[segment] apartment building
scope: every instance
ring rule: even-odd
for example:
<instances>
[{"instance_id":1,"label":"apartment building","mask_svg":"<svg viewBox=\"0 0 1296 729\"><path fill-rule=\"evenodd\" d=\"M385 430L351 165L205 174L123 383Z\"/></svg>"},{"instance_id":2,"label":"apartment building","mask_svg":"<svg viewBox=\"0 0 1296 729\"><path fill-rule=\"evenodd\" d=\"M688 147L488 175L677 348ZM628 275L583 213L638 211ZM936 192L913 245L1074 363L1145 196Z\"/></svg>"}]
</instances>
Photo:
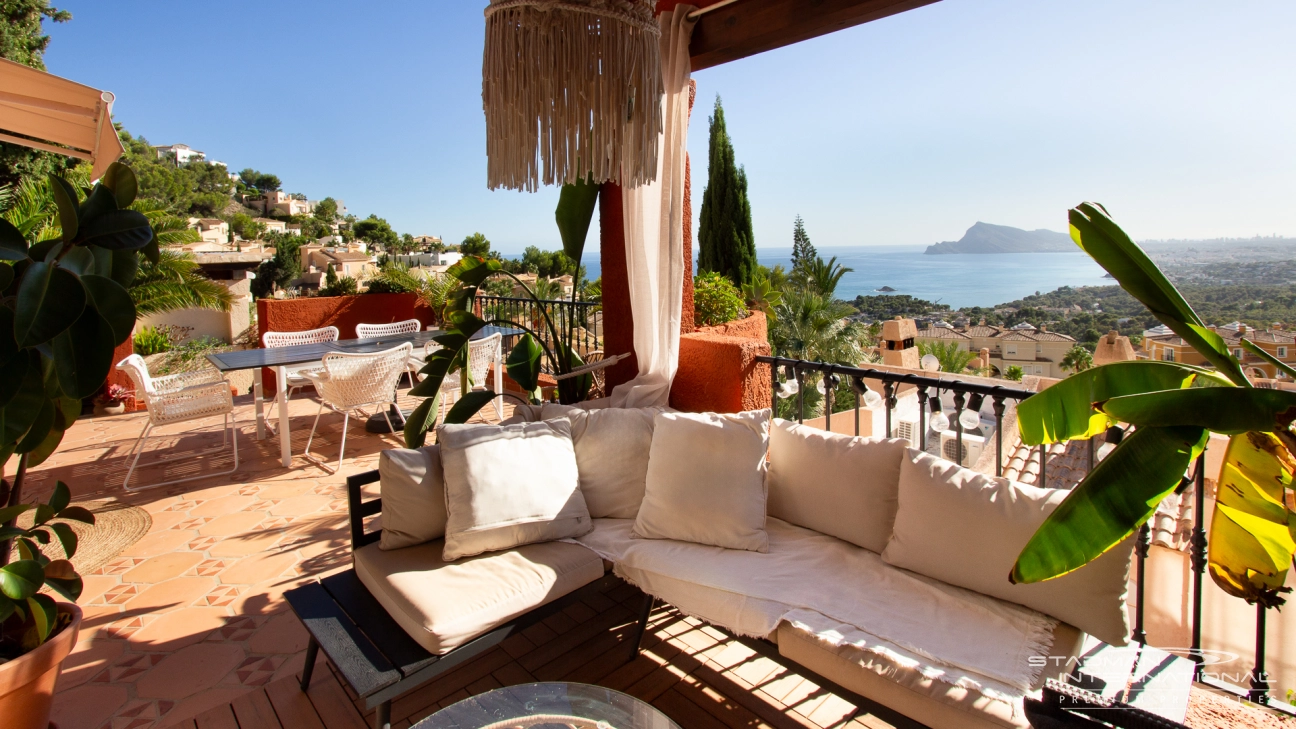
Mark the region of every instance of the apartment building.
<instances>
[{"instance_id":1,"label":"apartment building","mask_svg":"<svg viewBox=\"0 0 1296 729\"><path fill-rule=\"evenodd\" d=\"M998 376L1011 366L1019 366L1025 375L1061 378L1069 374L1060 364L1066 352L1076 345L1076 341L1073 337L1024 323L1008 328L986 325L983 319L978 325L955 327L942 322L917 332L916 341L932 343L955 342L960 349L976 353L984 349L989 351L991 371Z\"/></svg>"}]
</instances>

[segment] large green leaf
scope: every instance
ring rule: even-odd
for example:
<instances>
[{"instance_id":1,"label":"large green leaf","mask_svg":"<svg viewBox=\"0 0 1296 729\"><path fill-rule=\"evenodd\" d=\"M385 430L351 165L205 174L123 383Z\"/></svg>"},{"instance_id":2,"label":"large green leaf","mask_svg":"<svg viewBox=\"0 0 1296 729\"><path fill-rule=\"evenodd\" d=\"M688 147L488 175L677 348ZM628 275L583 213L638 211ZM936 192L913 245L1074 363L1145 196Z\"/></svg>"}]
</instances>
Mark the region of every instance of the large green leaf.
<instances>
[{"instance_id":1,"label":"large green leaf","mask_svg":"<svg viewBox=\"0 0 1296 729\"><path fill-rule=\"evenodd\" d=\"M134 210L116 210L86 220L82 223L77 241L80 244L95 244L110 250L136 250L147 247L154 238L154 233L146 216Z\"/></svg>"},{"instance_id":2,"label":"large green leaf","mask_svg":"<svg viewBox=\"0 0 1296 729\"><path fill-rule=\"evenodd\" d=\"M16 340L20 346L31 346L48 341L67 329L81 316L86 304L86 292L75 274L46 262L42 261L31 264L25 273L17 295L14 330Z\"/></svg>"},{"instance_id":3,"label":"large green leaf","mask_svg":"<svg viewBox=\"0 0 1296 729\"><path fill-rule=\"evenodd\" d=\"M113 250L111 254L111 278L124 287L128 287L134 282L138 269L138 252L125 250Z\"/></svg>"},{"instance_id":4,"label":"large green leaf","mask_svg":"<svg viewBox=\"0 0 1296 729\"><path fill-rule=\"evenodd\" d=\"M1216 432L1230 435L1252 431L1268 432L1286 427L1296 420L1296 392L1247 388L1221 388L1170 390L1117 397L1098 403L1098 408L1115 420L1137 426L1197 426Z\"/></svg>"},{"instance_id":5,"label":"large green leaf","mask_svg":"<svg viewBox=\"0 0 1296 729\"><path fill-rule=\"evenodd\" d=\"M454 350L443 348L435 351L427 357L425 366L418 371L426 377L409 390L409 395L417 397L433 397L438 394L445 377L455 364L461 350Z\"/></svg>"},{"instance_id":6,"label":"large green leaf","mask_svg":"<svg viewBox=\"0 0 1296 729\"><path fill-rule=\"evenodd\" d=\"M58 265L80 276L89 273L93 273L96 263L94 254L85 247L75 247L59 259Z\"/></svg>"},{"instance_id":7,"label":"large green leaf","mask_svg":"<svg viewBox=\"0 0 1296 729\"><path fill-rule=\"evenodd\" d=\"M419 448L424 445L427 431L432 428L440 409L441 394L439 390L434 397L424 399L412 412L406 419L404 430L404 437L407 448Z\"/></svg>"},{"instance_id":8,"label":"large green leaf","mask_svg":"<svg viewBox=\"0 0 1296 729\"><path fill-rule=\"evenodd\" d=\"M33 642L37 645L43 643L48 639L57 623L57 606L52 598L43 594L35 594L26 598L27 607L34 623L35 641L29 641L25 638L23 642L26 649L30 650L34 648Z\"/></svg>"},{"instance_id":9,"label":"large green leaf","mask_svg":"<svg viewBox=\"0 0 1296 729\"><path fill-rule=\"evenodd\" d=\"M89 296L90 302L103 320L108 324L113 334L114 347L130 337L136 320L136 309L128 291L111 278L95 275L85 275L80 280Z\"/></svg>"},{"instance_id":10,"label":"large green leaf","mask_svg":"<svg viewBox=\"0 0 1296 729\"><path fill-rule=\"evenodd\" d=\"M96 185L81 204L78 210L78 214L82 229L90 221L96 218L117 211L118 207L113 191L102 185Z\"/></svg>"},{"instance_id":11,"label":"large green leaf","mask_svg":"<svg viewBox=\"0 0 1296 729\"><path fill-rule=\"evenodd\" d=\"M24 386L24 378L30 359L25 356L16 356L7 361L4 365L0 365L0 409L6 407L12 398L18 393L20 388Z\"/></svg>"},{"instance_id":12,"label":"large green leaf","mask_svg":"<svg viewBox=\"0 0 1296 729\"><path fill-rule=\"evenodd\" d=\"M83 588L83 581L69 560L63 559L52 561L44 567L44 577L46 584L74 603L81 595ZM58 527L63 527L66 531L72 532L66 525L54 525ZM73 549L75 552L75 541L73 541Z\"/></svg>"},{"instance_id":13,"label":"large green leaf","mask_svg":"<svg viewBox=\"0 0 1296 729\"><path fill-rule=\"evenodd\" d=\"M100 181L102 185L112 190L117 206L122 209L127 208L134 202L138 189L137 179L132 169L128 166L119 162L114 162L105 173Z\"/></svg>"},{"instance_id":14,"label":"large green leaf","mask_svg":"<svg viewBox=\"0 0 1296 729\"><path fill-rule=\"evenodd\" d=\"M497 260L480 258L476 256L465 256L447 269L446 273L451 277L457 279L469 287L479 286L488 276L501 270L503 265Z\"/></svg>"},{"instance_id":15,"label":"large green leaf","mask_svg":"<svg viewBox=\"0 0 1296 729\"><path fill-rule=\"evenodd\" d=\"M15 394L0 412L0 446L16 446L17 442L26 434L39 414L44 401L47 397L43 384L41 368L39 364L39 355L34 352L27 353L28 365L25 369L21 385Z\"/></svg>"},{"instance_id":16,"label":"large green leaf","mask_svg":"<svg viewBox=\"0 0 1296 729\"><path fill-rule=\"evenodd\" d=\"M58 210L61 228L61 237L64 242L71 242L78 235L78 196L74 187L65 180L51 173L48 178L48 184Z\"/></svg>"},{"instance_id":17,"label":"large green leaf","mask_svg":"<svg viewBox=\"0 0 1296 729\"><path fill-rule=\"evenodd\" d=\"M510 352L505 361L505 369L509 376L526 392L533 392L538 386L538 382L541 371L541 362L543 351L539 343L529 334L524 334Z\"/></svg>"},{"instance_id":18,"label":"large green leaf","mask_svg":"<svg viewBox=\"0 0 1296 729\"><path fill-rule=\"evenodd\" d=\"M22 600L36 593L43 584L44 573L40 564L34 560L19 560L0 567L0 591L6 596L15 600Z\"/></svg>"},{"instance_id":19,"label":"large green leaf","mask_svg":"<svg viewBox=\"0 0 1296 729\"><path fill-rule=\"evenodd\" d=\"M1123 289L1146 306L1156 317L1205 357L1237 386L1250 387L1250 383L1220 337L1209 329L1177 290L1149 258L1109 216L1102 206L1091 203L1083 203L1068 212L1072 238L1077 244L1116 279Z\"/></svg>"},{"instance_id":20,"label":"large green leaf","mask_svg":"<svg viewBox=\"0 0 1296 729\"><path fill-rule=\"evenodd\" d=\"M67 330L55 337L52 344L59 386L66 395L75 398L85 398L94 395L103 384L111 370L113 353L117 342L112 328L93 307L86 307L81 317Z\"/></svg>"},{"instance_id":21,"label":"large green leaf","mask_svg":"<svg viewBox=\"0 0 1296 729\"><path fill-rule=\"evenodd\" d=\"M559 202L555 212L555 217L563 245L565 255L579 265L597 201L600 186L587 179L578 183L563 185L560 192Z\"/></svg>"},{"instance_id":22,"label":"large green leaf","mask_svg":"<svg viewBox=\"0 0 1296 729\"><path fill-rule=\"evenodd\" d=\"M487 405L496 397L495 393L483 391L471 391L461 396L446 415L445 424L458 424L466 422L483 407Z\"/></svg>"},{"instance_id":23,"label":"large green leaf","mask_svg":"<svg viewBox=\"0 0 1296 729\"><path fill-rule=\"evenodd\" d=\"M1030 445L1089 438L1102 433L1110 424L1109 417L1094 409L1093 404L1121 396L1188 387L1200 378L1203 384L1230 385L1228 381L1217 374L1204 369L1181 364L1153 361L1114 363L1084 370L1052 385L1019 404L1017 413L1022 441Z\"/></svg>"},{"instance_id":24,"label":"large green leaf","mask_svg":"<svg viewBox=\"0 0 1296 729\"><path fill-rule=\"evenodd\" d=\"M71 501L71 493L69 488L66 483L58 480L52 493L46 504L57 514L67 507Z\"/></svg>"},{"instance_id":25,"label":"large green leaf","mask_svg":"<svg viewBox=\"0 0 1296 729\"><path fill-rule=\"evenodd\" d=\"M1282 604L1287 574L1296 546L1292 533L1293 516L1285 506L1285 495L1292 486L1296 462L1276 436L1262 432L1246 432L1232 437L1222 462L1218 482L1216 504L1209 535L1208 567L1213 580L1228 594L1271 607Z\"/></svg>"},{"instance_id":26,"label":"large green leaf","mask_svg":"<svg viewBox=\"0 0 1296 729\"><path fill-rule=\"evenodd\" d=\"M1289 378L1296 379L1296 370L1261 348L1253 342L1246 338L1241 338L1241 345L1248 351L1264 360L1268 363L1276 368L1277 372L1284 374Z\"/></svg>"},{"instance_id":27,"label":"large green leaf","mask_svg":"<svg viewBox=\"0 0 1296 729\"><path fill-rule=\"evenodd\" d=\"M42 398L43 401L32 424L15 449L16 453L27 453L37 448L45 440L54 424L56 408L54 402L47 398Z\"/></svg>"},{"instance_id":28,"label":"large green leaf","mask_svg":"<svg viewBox=\"0 0 1296 729\"><path fill-rule=\"evenodd\" d=\"M25 259L27 255L28 243L22 232L7 220L0 218L0 260L16 261Z\"/></svg>"},{"instance_id":29,"label":"large green leaf","mask_svg":"<svg viewBox=\"0 0 1296 729\"><path fill-rule=\"evenodd\" d=\"M1121 542L1147 521L1161 500L1177 486L1188 466L1204 447L1209 432L1197 427L1147 428L1136 429L1084 479L1044 521L1020 554L1009 577L1013 583L1033 583L1058 577L1081 567Z\"/></svg>"}]
</instances>

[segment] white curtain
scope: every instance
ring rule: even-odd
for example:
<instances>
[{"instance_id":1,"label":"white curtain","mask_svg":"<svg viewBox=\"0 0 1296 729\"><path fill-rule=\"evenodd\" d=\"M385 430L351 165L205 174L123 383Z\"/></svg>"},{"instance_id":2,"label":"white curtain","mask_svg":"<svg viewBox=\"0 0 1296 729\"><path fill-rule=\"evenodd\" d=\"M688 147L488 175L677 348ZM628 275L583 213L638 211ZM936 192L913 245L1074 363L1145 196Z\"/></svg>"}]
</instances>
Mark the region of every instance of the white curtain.
<instances>
[{"instance_id":1,"label":"white curtain","mask_svg":"<svg viewBox=\"0 0 1296 729\"><path fill-rule=\"evenodd\" d=\"M688 47L695 22L686 18L696 7L683 4L659 16L663 89L663 133L660 139L656 181L643 186L623 189L623 219L631 310L634 323L634 346L639 372L634 379L617 387L612 396L613 407L643 407L667 404L672 381L678 366L683 280L687 265L683 257L683 206L689 107L690 60Z\"/></svg>"}]
</instances>

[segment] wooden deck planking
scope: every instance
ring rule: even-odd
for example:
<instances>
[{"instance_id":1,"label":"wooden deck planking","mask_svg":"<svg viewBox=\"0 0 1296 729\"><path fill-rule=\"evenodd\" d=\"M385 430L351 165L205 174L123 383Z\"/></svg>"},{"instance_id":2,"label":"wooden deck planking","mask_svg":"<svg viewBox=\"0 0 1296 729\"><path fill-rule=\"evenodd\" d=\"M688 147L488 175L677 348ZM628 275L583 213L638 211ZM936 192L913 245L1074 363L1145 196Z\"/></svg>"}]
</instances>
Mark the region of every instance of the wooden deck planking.
<instances>
[{"instance_id":1,"label":"wooden deck planking","mask_svg":"<svg viewBox=\"0 0 1296 729\"><path fill-rule=\"evenodd\" d=\"M747 648L722 631L660 604L652 613L641 656L626 660L642 595L618 580L610 579L591 595L421 688L393 702L392 729L407 729L428 715L465 698L502 686L549 680L562 680L606 686L648 701L685 729L884 729L890 725ZM288 676L177 726L181 729L361 729L373 726L374 712L350 691L327 660L316 666L309 693L300 692L299 677Z\"/></svg>"}]
</instances>

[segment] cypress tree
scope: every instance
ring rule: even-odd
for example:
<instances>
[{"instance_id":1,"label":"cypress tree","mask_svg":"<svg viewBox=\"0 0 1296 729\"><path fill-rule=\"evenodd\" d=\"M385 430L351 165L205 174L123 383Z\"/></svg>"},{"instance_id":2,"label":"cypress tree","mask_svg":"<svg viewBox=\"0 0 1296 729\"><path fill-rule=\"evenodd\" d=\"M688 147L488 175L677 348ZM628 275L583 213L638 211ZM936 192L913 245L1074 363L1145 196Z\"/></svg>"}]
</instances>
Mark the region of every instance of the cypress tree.
<instances>
[{"instance_id":1,"label":"cypress tree","mask_svg":"<svg viewBox=\"0 0 1296 729\"><path fill-rule=\"evenodd\" d=\"M736 165L733 145L727 133L721 99L717 96L713 115L710 119L708 182L704 191L700 216L698 242L699 251L698 272L717 272L727 277L739 287L752 282L757 266L750 206L747 193L748 187L745 169Z\"/></svg>"},{"instance_id":2,"label":"cypress tree","mask_svg":"<svg viewBox=\"0 0 1296 729\"><path fill-rule=\"evenodd\" d=\"M792 265L792 272L794 276L804 276L817 257L817 252L810 240L805 230L803 221L799 213L795 219L794 225L793 244L791 261Z\"/></svg>"}]
</instances>

